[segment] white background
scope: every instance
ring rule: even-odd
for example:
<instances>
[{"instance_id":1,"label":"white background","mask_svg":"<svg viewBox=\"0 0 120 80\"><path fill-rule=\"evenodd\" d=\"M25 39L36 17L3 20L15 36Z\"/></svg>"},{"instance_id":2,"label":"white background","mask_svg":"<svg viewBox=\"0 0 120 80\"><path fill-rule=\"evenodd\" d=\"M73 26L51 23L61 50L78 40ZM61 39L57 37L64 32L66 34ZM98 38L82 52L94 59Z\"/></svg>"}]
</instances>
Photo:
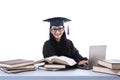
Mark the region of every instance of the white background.
<instances>
[{"instance_id":1,"label":"white background","mask_svg":"<svg viewBox=\"0 0 120 80\"><path fill-rule=\"evenodd\" d=\"M43 44L48 38L49 40L49 23L48 23L41 21L47 18L60 16L61 17L66 17L72 20L69 24L70 28L70 35L67 35L67 39L68 38L72 40L75 46L79 51L81 55L86 56L88 57L89 51L89 46L92 45L107 45L107 47L106 58L115 59L120 59L120 48L119 50L120 44L120 40L119 36L120 32L119 26L120 28L120 1L118 0L0 0L0 60L4 60L20 58L37 60L42 58L42 50Z\"/></svg>"}]
</instances>

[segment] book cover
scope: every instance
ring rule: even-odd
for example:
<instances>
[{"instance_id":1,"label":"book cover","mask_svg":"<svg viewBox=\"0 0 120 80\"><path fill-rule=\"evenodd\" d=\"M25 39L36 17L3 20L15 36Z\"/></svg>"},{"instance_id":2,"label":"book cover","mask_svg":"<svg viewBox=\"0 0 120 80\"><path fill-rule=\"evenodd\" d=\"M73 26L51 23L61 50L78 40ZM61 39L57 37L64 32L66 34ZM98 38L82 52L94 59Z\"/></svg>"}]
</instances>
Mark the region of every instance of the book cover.
<instances>
[{"instance_id":1,"label":"book cover","mask_svg":"<svg viewBox=\"0 0 120 80\"><path fill-rule=\"evenodd\" d=\"M120 71L116 74L120 76Z\"/></svg>"},{"instance_id":2,"label":"book cover","mask_svg":"<svg viewBox=\"0 0 120 80\"><path fill-rule=\"evenodd\" d=\"M0 62L0 67L6 67L11 68L23 66L27 65L34 64L34 61L32 60L19 59L15 59L13 60L1 61Z\"/></svg>"},{"instance_id":3,"label":"book cover","mask_svg":"<svg viewBox=\"0 0 120 80\"><path fill-rule=\"evenodd\" d=\"M106 59L102 60L98 60L98 64L106 67L112 69L120 69L120 60L112 59Z\"/></svg>"},{"instance_id":4,"label":"book cover","mask_svg":"<svg viewBox=\"0 0 120 80\"><path fill-rule=\"evenodd\" d=\"M42 66L38 66L38 69L42 70L51 71L58 71L63 70L65 69L55 68L45 68L44 65L40 65Z\"/></svg>"},{"instance_id":5,"label":"book cover","mask_svg":"<svg viewBox=\"0 0 120 80\"><path fill-rule=\"evenodd\" d=\"M21 69L23 70L28 69L32 69L36 67L33 65L26 65L26 66L14 67L10 68L12 67L8 68L10 67L0 67L2 69L4 69L8 71L13 70L21 70Z\"/></svg>"},{"instance_id":6,"label":"book cover","mask_svg":"<svg viewBox=\"0 0 120 80\"><path fill-rule=\"evenodd\" d=\"M55 64L45 64L44 66L45 68L58 69L65 69L67 67L65 65Z\"/></svg>"},{"instance_id":7,"label":"book cover","mask_svg":"<svg viewBox=\"0 0 120 80\"><path fill-rule=\"evenodd\" d=\"M118 75L118 72L120 72L120 69L116 70L118 69L114 70L100 65L94 65L92 71L97 72L103 73L107 74Z\"/></svg>"},{"instance_id":8,"label":"book cover","mask_svg":"<svg viewBox=\"0 0 120 80\"><path fill-rule=\"evenodd\" d=\"M6 73L19 73L20 72L31 71L35 70L35 67L30 67L32 68L20 69L9 69L9 70L6 68L0 68L0 70Z\"/></svg>"}]
</instances>

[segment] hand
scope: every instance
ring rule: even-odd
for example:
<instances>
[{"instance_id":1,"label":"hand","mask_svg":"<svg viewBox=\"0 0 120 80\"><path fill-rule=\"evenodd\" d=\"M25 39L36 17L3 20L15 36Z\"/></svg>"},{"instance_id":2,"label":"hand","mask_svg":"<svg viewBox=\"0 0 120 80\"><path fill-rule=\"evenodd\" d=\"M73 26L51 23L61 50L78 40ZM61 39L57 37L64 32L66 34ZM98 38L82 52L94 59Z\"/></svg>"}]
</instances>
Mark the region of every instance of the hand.
<instances>
[{"instance_id":1,"label":"hand","mask_svg":"<svg viewBox=\"0 0 120 80\"><path fill-rule=\"evenodd\" d=\"M88 64L88 60L81 60L83 61L79 61L78 64L79 65L83 65L87 66Z\"/></svg>"}]
</instances>

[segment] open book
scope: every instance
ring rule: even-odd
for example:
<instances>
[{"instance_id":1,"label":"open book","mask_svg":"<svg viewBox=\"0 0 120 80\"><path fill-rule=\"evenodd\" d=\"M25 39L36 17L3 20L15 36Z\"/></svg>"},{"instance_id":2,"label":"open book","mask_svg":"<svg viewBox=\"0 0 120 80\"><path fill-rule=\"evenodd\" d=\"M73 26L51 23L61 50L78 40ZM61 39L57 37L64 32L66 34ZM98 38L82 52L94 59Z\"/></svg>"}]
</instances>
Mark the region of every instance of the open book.
<instances>
[{"instance_id":1,"label":"open book","mask_svg":"<svg viewBox=\"0 0 120 80\"><path fill-rule=\"evenodd\" d=\"M39 60L35 62L36 64L39 63L46 62L50 64L55 64L53 63L66 65L68 66L72 66L76 64L75 60L71 58L64 56L53 56L49 57Z\"/></svg>"}]
</instances>

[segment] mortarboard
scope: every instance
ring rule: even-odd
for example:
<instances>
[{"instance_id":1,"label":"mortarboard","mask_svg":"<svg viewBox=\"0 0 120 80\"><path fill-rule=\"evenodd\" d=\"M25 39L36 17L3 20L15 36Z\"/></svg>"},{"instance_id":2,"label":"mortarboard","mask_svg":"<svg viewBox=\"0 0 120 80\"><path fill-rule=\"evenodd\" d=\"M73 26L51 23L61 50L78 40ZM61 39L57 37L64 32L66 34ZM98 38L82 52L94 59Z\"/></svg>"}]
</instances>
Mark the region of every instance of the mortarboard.
<instances>
[{"instance_id":1,"label":"mortarboard","mask_svg":"<svg viewBox=\"0 0 120 80\"><path fill-rule=\"evenodd\" d=\"M67 22L71 21L71 20L64 17L52 17L54 18L49 18L42 21L49 22L50 22L50 26L63 26L65 22Z\"/></svg>"},{"instance_id":2,"label":"mortarboard","mask_svg":"<svg viewBox=\"0 0 120 80\"><path fill-rule=\"evenodd\" d=\"M42 21L49 22L50 22L50 26L64 26L64 23L67 22L72 21L70 19L63 17L52 17L54 18L49 18ZM67 29L67 33L69 36L69 25Z\"/></svg>"}]
</instances>

